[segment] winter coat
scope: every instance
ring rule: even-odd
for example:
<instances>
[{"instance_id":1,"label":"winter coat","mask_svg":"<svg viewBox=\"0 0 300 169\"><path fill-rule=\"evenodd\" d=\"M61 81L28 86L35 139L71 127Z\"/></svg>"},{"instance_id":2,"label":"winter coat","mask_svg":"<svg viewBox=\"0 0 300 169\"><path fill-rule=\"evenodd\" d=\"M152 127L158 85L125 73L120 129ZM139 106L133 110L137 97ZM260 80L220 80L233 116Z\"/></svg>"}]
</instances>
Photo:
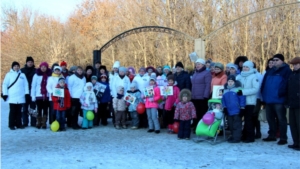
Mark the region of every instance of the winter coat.
<instances>
[{"instance_id":1,"label":"winter coat","mask_svg":"<svg viewBox=\"0 0 300 169\"><path fill-rule=\"evenodd\" d=\"M300 107L300 69L296 70L294 70L288 79L288 87L287 98L286 102L289 107L295 109L299 109Z\"/></svg>"},{"instance_id":2,"label":"winter coat","mask_svg":"<svg viewBox=\"0 0 300 169\"><path fill-rule=\"evenodd\" d=\"M62 98L55 96L52 95L53 107L54 110L63 111L64 111L70 108L71 106L71 98L70 93L68 89L66 84L65 83L64 92L64 98ZM55 88L61 88L59 84L57 84ZM62 103L63 101L63 105Z\"/></svg>"},{"instance_id":3,"label":"winter coat","mask_svg":"<svg viewBox=\"0 0 300 169\"><path fill-rule=\"evenodd\" d=\"M138 104L143 102L143 99L141 97L141 92L138 90L133 91L133 93L130 89L129 91L128 89L127 94L133 95L132 96L136 97L136 99L134 103L129 105L128 110L130 112L136 111L137 106Z\"/></svg>"},{"instance_id":4,"label":"winter coat","mask_svg":"<svg viewBox=\"0 0 300 169\"><path fill-rule=\"evenodd\" d=\"M57 86L59 78L64 76L61 76L63 75L57 76L53 73L52 72L52 76L48 77L47 82L46 88L49 94L49 101L52 101L52 97L51 96L55 87Z\"/></svg>"},{"instance_id":5,"label":"winter coat","mask_svg":"<svg viewBox=\"0 0 300 169\"><path fill-rule=\"evenodd\" d=\"M257 78L259 81L259 89L262 89L261 88L263 78L263 76L259 71L258 73L257 69L255 74ZM257 99L258 99L262 100L261 91L262 90L259 90L257 93Z\"/></svg>"},{"instance_id":6,"label":"winter coat","mask_svg":"<svg viewBox=\"0 0 300 169\"><path fill-rule=\"evenodd\" d=\"M265 75L262 84L261 89L263 101L268 104L283 104L285 101L287 90L288 79L290 75L292 72L288 65L284 63L280 68L273 67L273 68L268 70Z\"/></svg>"},{"instance_id":7,"label":"winter coat","mask_svg":"<svg viewBox=\"0 0 300 169\"><path fill-rule=\"evenodd\" d=\"M178 87L177 86L173 86L173 95L171 96L167 96L165 103L165 110L169 110L168 111L172 110L173 106L177 105L179 102L179 97L180 91Z\"/></svg>"},{"instance_id":8,"label":"winter coat","mask_svg":"<svg viewBox=\"0 0 300 169\"><path fill-rule=\"evenodd\" d=\"M189 120L197 118L196 115L196 111L194 106L192 102L188 101L190 102L185 103L183 102L179 102L177 106L176 107L174 117L175 120L183 120L181 121Z\"/></svg>"},{"instance_id":9,"label":"winter coat","mask_svg":"<svg viewBox=\"0 0 300 169\"><path fill-rule=\"evenodd\" d=\"M154 87L154 96L152 97L146 97L145 102L145 107L148 108L158 108L158 101L162 99L161 93L160 92L160 88L158 87Z\"/></svg>"},{"instance_id":10,"label":"winter coat","mask_svg":"<svg viewBox=\"0 0 300 169\"><path fill-rule=\"evenodd\" d=\"M202 68L202 71L195 71L195 72L192 77L191 82L192 80L192 99L204 99L204 98L208 99L210 95L211 84L212 76L210 71L205 70L205 66L203 70Z\"/></svg>"},{"instance_id":11,"label":"winter coat","mask_svg":"<svg viewBox=\"0 0 300 169\"><path fill-rule=\"evenodd\" d=\"M75 74L71 75L68 79L68 84L70 92L72 98L76 98L79 99L84 90L84 87L86 83L86 80L84 76L81 80L80 78L75 75L77 74Z\"/></svg>"},{"instance_id":12,"label":"winter coat","mask_svg":"<svg viewBox=\"0 0 300 169\"><path fill-rule=\"evenodd\" d=\"M146 74L142 76L138 74L134 77L134 78L132 82L133 83L135 83L137 87L137 89L141 90L139 91L144 91L145 88L149 86L150 77L147 75Z\"/></svg>"},{"instance_id":13,"label":"winter coat","mask_svg":"<svg viewBox=\"0 0 300 169\"><path fill-rule=\"evenodd\" d=\"M180 73L175 73L174 76L176 83L177 81L177 86L180 90L185 89L191 89L191 82L189 74L185 71L181 71Z\"/></svg>"},{"instance_id":14,"label":"winter coat","mask_svg":"<svg viewBox=\"0 0 300 169\"><path fill-rule=\"evenodd\" d=\"M121 99L119 99L116 97L114 98L113 99L113 105L114 111L125 111L126 109L126 104L123 96Z\"/></svg>"},{"instance_id":15,"label":"winter coat","mask_svg":"<svg viewBox=\"0 0 300 169\"><path fill-rule=\"evenodd\" d=\"M98 108L98 103L94 92L92 92L84 91L81 96L80 98L81 108L81 109L86 110L93 110L97 108ZM84 106L84 102L85 103L87 102L89 103L88 106ZM94 99L91 99L91 101L88 99L92 98Z\"/></svg>"},{"instance_id":16,"label":"winter coat","mask_svg":"<svg viewBox=\"0 0 300 169\"><path fill-rule=\"evenodd\" d=\"M112 89L113 89L115 77L119 76L118 73L110 73L109 76L109 84L111 91L111 96L113 96Z\"/></svg>"},{"instance_id":17,"label":"winter coat","mask_svg":"<svg viewBox=\"0 0 300 169\"><path fill-rule=\"evenodd\" d=\"M126 76L125 75L122 79L119 75L117 76L115 76L113 82L113 84L111 84L111 93L113 97L117 97L117 90L119 86L120 86L124 87L124 91L126 91L130 89L130 81L128 77Z\"/></svg>"},{"instance_id":18,"label":"winter coat","mask_svg":"<svg viewBox=\"0 0 300 169\"><path fill-rule=\"evenodd\" d=\"M3 95L7 95L8 96L7 101L9 103L16 104L20 104L25 103L25 94L29 94L29 89L28 82L24 73L23 74L20 70L17 72L12 69L5 75L4 81L3 79L2 89ZM8 88L16 79L19 73L21 73L18 79L13 86L8 89Z\"/></svg>"},{"instance_id":19,"label":"winter coat","mask_svg":"<svg viewBox=\"0 0 300 169\"><path fill-rule=\"evenodd\" d=\"M257 93L259 92L259 88L260 86L259 81L256 76L254 70L249 70L253 72L254 73L250 73L246 76L242 75L245 73L241 72L241 74L236 77L236 80L241 82L242 90L243 95L246 96L246 105L256 105L257 97Z\"/></svg>"},{"instance_id":20,"label":"winter coat","mask_svg":"<svg viewBox=\"0 0 300 169\"><path fill-rule=\"evenodd\" d=\"M31 95L32 101L36 101L37 97L39 99L43 99L43 96L41 92L41 85L43 77L43 74L39 67L36 71L37 72L33 77L32 83L31 86ZM52 70L51 69L47 69L45 73L46 73L48 77L47 80L48 83L48 79L51 75L52 74ZM48 91L46 97L49 97L49 93Z\"/></svg>"},{"instance_id":21,"label":"winter coat","mask_svg":"<svg viewBox=\"0 0 300 169\"><path fill-rule=\"evenodd\" d=\"M34 74L36 73L36 69L34 65L31 67L27 67L27 65L25 65L22 69L21 67L21 72L24 73L28 82L29 87L29 91L31 90L31 86Z\"/></svg>"},{"instance_id":22,"label":"winter coat","mask_svg":"<svg viewBox=\"0 0 300 169\"><path fill-rule=\"evenodd\" d=\"M239 114L241 108L245 108L246 104L246 96L240 95L242 96L237 95L237 91L238 91L240 86L238 81L236 81L235 85L236 86L230 89L228 88L228 84L226 83L224 87L224 93L222 97L222 104L223 108L227 108L228 112L228 115L231 116Z\"/></svg>"},{"instance_id":23,"label":"winter coat","mask_svg":"<svg viewBox=\"0 0 300 169\"><path fill-rule=\"evenodd\" d=\"M217 85L221 85L221 86L225 85L227 81L227 77L224 71L220 72L217 76L215 73L212 77L211 86L211 93L213 90L213 86Z\"/></svg>"},{"instance_id":24,"label":"winter coat","mask_svg":"<svg viewBox=\"0 0 300 169\"><path fill-rule=\"evenodd\" d=\"M95 91L100 92L99 88L100 84L104 85L106 86L105 90L102 94L102 96L98 102L103 103L107 103L111 101L111 98L109 84L107 83L99 82L95 82L97 83L92 87L94 87L94 91L97 90Z\"/></svg>"}]
</instances>

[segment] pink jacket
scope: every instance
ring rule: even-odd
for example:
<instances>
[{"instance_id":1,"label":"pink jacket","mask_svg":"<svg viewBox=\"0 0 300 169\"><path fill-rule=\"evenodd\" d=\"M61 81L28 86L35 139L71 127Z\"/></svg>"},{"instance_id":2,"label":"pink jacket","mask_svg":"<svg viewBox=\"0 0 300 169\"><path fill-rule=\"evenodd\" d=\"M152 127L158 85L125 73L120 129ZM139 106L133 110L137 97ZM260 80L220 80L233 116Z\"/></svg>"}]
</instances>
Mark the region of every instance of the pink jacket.
<instances>
[{"instance_id":1,"label":"pink jacket","mask_svg":"<svg viewBox=\"0 0 300 169\"><path fill-rule=\"evenodd\" d=\"M148 108L158 108L158 101L162 99L162 96L161 96L159 87L154 87L154 97L150 98L147 97L145 100L146 100L145 103L145 107ZM153 99L153 101L149 101L151 100Z\"/></svg>"},{"instance_id":2,"label":"pink jacket","mask_svg":"<svg viewBox=\"0 0 300 169\"><path fill-rule=\"evenodd\" d=\"M165 110L168 110L169 111L173 109L171 108L175 105L173 104L178 104L179 102L179 97L180 91L178 87L177 86L173 86L173 95L171 96L167 96L165 104Z\"/></svg>"}]
</instances>

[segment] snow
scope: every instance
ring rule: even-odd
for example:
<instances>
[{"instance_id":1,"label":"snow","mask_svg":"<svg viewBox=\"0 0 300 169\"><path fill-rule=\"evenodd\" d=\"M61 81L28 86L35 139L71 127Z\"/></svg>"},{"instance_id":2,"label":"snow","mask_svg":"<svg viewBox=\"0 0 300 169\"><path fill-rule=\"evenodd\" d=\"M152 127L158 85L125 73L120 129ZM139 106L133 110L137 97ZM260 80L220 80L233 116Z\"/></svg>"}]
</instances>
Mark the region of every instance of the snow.
<instances>
[{"instance_id":1,"label":"snow","mask_svg":"<svg viewBox=\"0 0 300 169\"><path fill-rule=\"evenodd\" d=\"M146 129L133 130L127 129L118 130L114 129L111 123L105 127L101 126L88 130L77 130L69 129L65 132L52 132L49 128L46 130L29 127L12 131L7 127L8 123L8 104L1 101L1 168L6 169L15 169L19 168L28 169L50 168L61 169L69 168L76 169L98 169L102 168L109 169L119 168L142 169L162 169L193 169L197 168L220 169L225 168L236 169L240 168L247 169L258 169L300 168L300 152L289 149L287 145L279 146L275 142L267 143L257 139L255 143L245 144L247 143L231 144L224 142L214 145L207 142L196 143L191 140L177 140L176 135L168 134L166 130L162 130L161 134L147 133ZM262 123L262 129L263 137L266 137L268 127L267 123ZM288 130L289 144L293 143Z\"/></svg>"}]
</instances>

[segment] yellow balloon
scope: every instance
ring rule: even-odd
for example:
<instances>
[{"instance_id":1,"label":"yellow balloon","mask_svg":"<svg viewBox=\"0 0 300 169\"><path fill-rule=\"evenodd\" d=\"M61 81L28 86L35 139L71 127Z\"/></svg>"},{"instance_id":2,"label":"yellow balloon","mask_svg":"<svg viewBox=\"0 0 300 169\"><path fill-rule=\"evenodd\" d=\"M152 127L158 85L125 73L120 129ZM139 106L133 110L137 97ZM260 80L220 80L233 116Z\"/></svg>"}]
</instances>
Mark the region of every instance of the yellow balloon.
<instances>
[{"instance_id":1,"label":"yellow balloon","mask_svg":"<svg viewBox=\"0 0 300 169\"><path fill-rule=\"evenodd\" d=\"M53 122L52 123L50 127L53 132L54 132L58 131L60 126L57 120L56 120Z\"/></svg>"}]
</instances>

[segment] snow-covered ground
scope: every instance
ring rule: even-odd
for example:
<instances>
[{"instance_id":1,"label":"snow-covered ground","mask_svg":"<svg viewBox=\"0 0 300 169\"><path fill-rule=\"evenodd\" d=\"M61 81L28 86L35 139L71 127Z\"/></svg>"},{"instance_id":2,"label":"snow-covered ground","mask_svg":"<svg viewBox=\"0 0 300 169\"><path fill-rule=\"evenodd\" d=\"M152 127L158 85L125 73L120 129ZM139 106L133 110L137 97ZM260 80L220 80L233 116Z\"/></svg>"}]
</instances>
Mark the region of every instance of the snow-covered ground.
<instances>
[{"instance_id":1,"label":"snow-covered ground","mask_svg":"<svg viewBox=\"0 0 300 169\"><path fill-rule=\"evenodd\" d=\"M300 168L300 152L294 151L287 148L287 145L279 146L275 142L267 143L257 139L255 143L247 144L243 143L235 144L230 144L225 142L214 145L206 142L196 143L191 140L177 140L176 135L167 134L165 129L160 134L148 133L146 129L133 130L127 129L117 130L113 128L111 123L106 127L101 126L88 130L75 130L69 129L65 132L53 132L48 129L47 130L30 127L13 131L9 130L8 125L8 105L1 100L1 168L6 169L46 169L51 168L60 169L101 169L99 168L108 169L112 168L129 169L153 169L157 168L162 169L193 169L198 168L235 169L266 169L270 168L275 169ZM262 127L262 133L265 138L268 125L263 122ZM292 144L290 133L288 142Z\"/></svg>"}]
</instances>

